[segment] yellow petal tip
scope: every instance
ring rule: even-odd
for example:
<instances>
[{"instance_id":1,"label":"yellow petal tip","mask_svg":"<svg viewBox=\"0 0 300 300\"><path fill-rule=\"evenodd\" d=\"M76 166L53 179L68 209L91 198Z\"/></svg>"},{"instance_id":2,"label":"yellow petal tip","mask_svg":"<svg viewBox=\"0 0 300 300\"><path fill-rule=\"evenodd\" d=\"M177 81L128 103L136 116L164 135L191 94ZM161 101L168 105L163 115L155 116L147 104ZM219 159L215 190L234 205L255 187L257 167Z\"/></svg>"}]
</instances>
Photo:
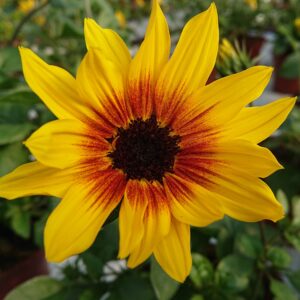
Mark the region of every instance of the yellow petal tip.
<instances>
[{"instance_id":1,"label":"yellow petal tip","mask_svg":"<svg viewBox=\"0 0 300 300\"><path fill-rule=\"evenodd\" d=\"M285 214L283 206L277 201L278 205L276 212L274 212L274 216L271 218L269 219L275 223L281 220L285 217Z\"/></svg>"}]
</instances>

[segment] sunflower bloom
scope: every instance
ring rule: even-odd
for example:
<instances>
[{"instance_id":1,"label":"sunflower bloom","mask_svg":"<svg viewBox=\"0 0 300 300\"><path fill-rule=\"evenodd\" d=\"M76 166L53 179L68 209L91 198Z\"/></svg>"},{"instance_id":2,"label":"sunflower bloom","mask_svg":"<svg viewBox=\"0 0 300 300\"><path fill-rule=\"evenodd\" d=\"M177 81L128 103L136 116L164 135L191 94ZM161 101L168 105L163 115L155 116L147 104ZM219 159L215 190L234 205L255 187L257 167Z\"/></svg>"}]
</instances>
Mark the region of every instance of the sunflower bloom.
<instances>
[{"instance_id":1,"label":"sunflower bloom","mask_svg":"<svg viewBox=\"0 0 300 300\"><path fill-rule=\"evenodd\" d=\"M261 179L282 167L269 150L257 145L279 127L295 103L295 99L285 98L262 107L245 107L262 94L270 78L272 69L268 67L257 66L237 74L223 78L207 86L206 82L215 64L218 51L219 38L217 10L214 4L206 11L192 18L184 28L176 48L170 59L170 38L168 26L157 0L154 0L144 41L136 55L132 60L125 44L115 32L102 28L90 19L85 19L85 37L88 51L80 65L75 79L64 70L47 64L28 49L20 48L25 79L31 88L58 118L38 130L24 143L38 160L21 166L11 173L0 179L0 196L10 199L37 194L52 195L63 198L47 221L45 232L45 247L47 259L53 262L59 262L90 247L107 218L116 207L120 204L119 223L120 238L119 249L119 258L128 258L128 267L133 268L144 262L152 253L165 271L176 280L183 282L191 270L190 235L190 226L205 226L228 215L238 220L250 222L266 219L276 221L284 217L283 209L268 186Z\"/></svg>"}]
</instances>

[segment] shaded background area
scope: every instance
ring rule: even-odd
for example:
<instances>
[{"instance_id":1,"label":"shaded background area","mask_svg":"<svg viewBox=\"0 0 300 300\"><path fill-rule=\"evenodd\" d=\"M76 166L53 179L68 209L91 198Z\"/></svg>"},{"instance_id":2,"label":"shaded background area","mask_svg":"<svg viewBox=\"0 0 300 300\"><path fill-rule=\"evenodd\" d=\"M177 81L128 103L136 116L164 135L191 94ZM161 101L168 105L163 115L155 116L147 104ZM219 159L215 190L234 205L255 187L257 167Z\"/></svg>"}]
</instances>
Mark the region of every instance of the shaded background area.
<instances>
[{"instance_id":1,"label":"shaded background area","mask_svg":"<svg viewBox=\"0 0 300 300\"><path fill-rule=\"evenodd\" d=\"M64 299L77 300L132 300L136 299L185 300L254 300L258 299L295 300L300 298L300 111L297 105L284 125L267 140L263 144L270 148L285 168L266 180L285 208L286 218L279 222L243 223L227 218L206 228L192 229L193 270L185 283L180 285L170 279L152 258L136 270L128 270L124 261L116 261L118 247L117 212L112 215L91 249L79 256L75 257L60 265L47 266L43 258L43 229L48 216L59 200L52 197L29 197L10 202L0 199L0 300L11 289L31 277L41 275L18 287L7 296L6 300L59 300ZM17 46L28 46L48 62L62 67L75 74L79 63L86 51L83 33L83 20L85 16L92 17L103 26L114 29L124 38L133 56L143 38L150 11L150 2L142 0L38 0L24 0L20 1L0 0L0 177L23 163L34 160L21 142L43 124L55 118L42 103L30 90L24 81ZM274 75L268 89L255 105L261 105L287 95L300 95L300 0L216 0L220 18L221 42L219 58L209 81L241 71L256 64L266 64L275 66ZM174 47L185 22L192 16L208 7L211 0L160 0L168 19Z\"/></svg>"}]
</instances>

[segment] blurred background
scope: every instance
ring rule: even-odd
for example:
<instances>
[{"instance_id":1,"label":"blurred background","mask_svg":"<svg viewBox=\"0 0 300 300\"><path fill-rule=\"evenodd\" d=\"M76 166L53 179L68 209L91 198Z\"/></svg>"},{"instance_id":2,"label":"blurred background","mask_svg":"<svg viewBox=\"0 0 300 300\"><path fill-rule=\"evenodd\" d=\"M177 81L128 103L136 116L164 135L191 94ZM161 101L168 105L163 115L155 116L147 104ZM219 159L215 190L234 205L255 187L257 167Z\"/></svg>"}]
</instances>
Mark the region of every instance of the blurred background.
<instances>
[{"instance_id":1,"label":"blurred background","mask_svg":"<svg viewBox=\"0 0 300 300\"><path fill-rule=\"evenodd\" d=\"M91 249L79 256L75 257L60 265L49 265L44 261L43 246L43 230L46 219L59 200L49 197L31 197L9 202L0 198L0 299L13 300L133 300L137 299L150 300L249 300L300 300L300 110L297 104L285 124L267 140L263 144L271 149L285 168L266 180L286 210L286 218L279 222L243 223L227 218L206 228L192 229L193 270L185 283L180 285L168 277L152 258L136 270L128 270L124 261L116 261L118 246L118 226L115 214L109 220ZM21 143L42 124L55 118L30 90L24 81L17 46L28 46L48 62L65 68L74 74L86 50L83 33L83 17L92 17L103 26L116 30L125 40L133 56L142 41L150 12L150 1L138 0L0 0L0 177L22 164L34 159ZM214 0L218 7L221 37L219 55L215 68L210 77L210 81L238 72L257 64L271 65L275 67L274 74L268 89L254 105L261 105L285 96L300 94L300 0ZM185 22L195 14L206 9L212 1L206 0L160 0L168 19L174 47Z\"/></svg>"}]
</instances>

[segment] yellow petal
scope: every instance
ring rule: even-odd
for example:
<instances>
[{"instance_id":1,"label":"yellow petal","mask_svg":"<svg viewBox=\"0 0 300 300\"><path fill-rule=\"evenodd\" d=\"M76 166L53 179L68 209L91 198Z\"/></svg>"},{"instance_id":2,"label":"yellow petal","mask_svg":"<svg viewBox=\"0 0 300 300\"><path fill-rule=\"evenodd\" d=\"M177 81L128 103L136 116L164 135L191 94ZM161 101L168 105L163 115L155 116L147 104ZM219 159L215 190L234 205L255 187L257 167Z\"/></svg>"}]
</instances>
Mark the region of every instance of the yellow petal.
<instances>
[{"instance_id":1,"label":"yellow petal","mask_svg":"<svg viewBox=\"0 0 300 300\"><path fill-rule=\"evenodd\" d=\"M89 157L105 157L109 148L109 144L92 130L80 122L75 120L55 120L44 125L30 136L28 140L24 143L30 150L37 160L46 165L62 169L79 163L83 159Z\"/></svg>"},{"instance_id":2,"label":"yellow petal","mask_svg":"<svg viewBox=\"0 0 300 300\"><path fill-rule=\"evenodd\" d=\"M60 170L48 167L43 165L38 162L32 162L20 166L10 173L0 178L0 197L10 199L14 199L20 197L35 195L52 195L58 197L63 197L71 184L74 175L70 169Z\"/></svg>"},{"instance_id":3,"label":"yellow petal","mask_svg":"<svg viewBox=\"0 0 300 300\"><path fill-rule=\"evenodd\" d=\"M219 79L201 89L193 95L186 101L185 106L177 116L176 114L176 120L172 123L172 128L181 135L191 134L199 131L203 131L203 128L211 127L215 127L217 130L224 127L225 123L232 120L241 110L244 106L258 98L262 94L270 79L272 72L272 67L255 66L242 72Z\"/></svg>"},{"instance_id":4,"label":"yellow petal","mask_svg":"<svg viewBox=\"0 0 300 300\"><path fill-rule=\"evenodd\" d=\"M81 97L91 104L91 106L95 108L100 116L112 124L116 127L120 127L128 123L128 117L124 94L124 84L125 78L116 65L110 60L98 49L91 48L86 55L79 67L76 78L78 86L78 91Z\"/></svg>"},{"instance_id":5,"label":"yellow petal","mask_svg":"<svg viewBox=\"0 0 300 300\"><path fill-rule=\"evenodd\" d=\"M150 199L151 195L149 188L149 183L145 181L130 180L127 184L125 193L120 210L119 217L120 244L119 249L119 258L125 258L138 246L142 239L144 234L144 217L147 206Z\"/></svg>"},{"instance_id":6,"label":"yellow petal","mask_svg":"<svg viewBox=\"0 0 300 300\"><path fill-rule=\"evenodd\" d=\"M189 274L191 270L192 263L190 245L190 226L180 222L173 218L169 234L164 238L161 241L154 250L154 255L156 259L161 266L168 275L179 282L183 282Z\"/></svg>"},{"instance_id":7,"label":"yellow petal","mask_svg":"<svg viewBox=\"0 0 300 300\"><path fill-rule=\"evenodd\" d=\"M166 115L172 115L177 101L183 101L187 96L196 91L199 87L204 86L215 64L218 50L219 39L218 22L218 17L215 4L212 4L208 10L192 18L185 26L175 50L170 60L162 72L157 84L157 91L156 91L158 118L166 119Z\"/></svg>"},{"instance_id":8,"label":"yellow petal","mask_svg":"<svg viewBox=\"0 0 300 300\"><path fill-rule=\"evenodd\" d=\"M284 211L282 205L276 200L272 191L262 180L249 175L244 172L226 169L226 171L222 175L216 176L214 180L215 184L211 189L214 192L219 195L219 201L223 207L224 213L238 220L249 222L254 222L266 219L276 222L284 217Z\"/></svg>"},{"instance_id":9,"label":"yellow petal","mask_svg":"<svg viewBox=\"0 0 300 300\"><path fill-rule=\"evenodd\" d=\"M61 68L47 64L29 49L20 47L19 49L21 57L24 75L26 81L30 87L41 99L52 112L60 119L72 119L77 118L82 119L83 116L90 115L91 111L86 107L84 103L79 97L76 86L76 81L68 72Z\"/></svg>"},{"instance_id":10,"label":"yellow petal","mask_svg":"<svg viewBox=\"0 0 300 300\"><path fill-rule=\"evenodd\" d=\"M217 140L215 139L209 146L209 142L204 139L199 138L194 140L192 139L185 138L183 149L177 156L176 167L178 170L183 168L187 176L188 169L194 169L201 177L201 170L204 171L205 167L208 171L207 173L209 176L209 170L217 173L222 172L226 172L225 169L227 167L242 171L247 170L247 173L256 177L260 177L264 178L270 175L276 171L282 168L272 153L267 149L246 140L238 139L230 139L226 138Z\"/></svg>"},{"instance_id":11,"label":"yellow petal","mask_svg":"<svg viewBox=\"0 0 300 300\"><path fill-rule=\"evenodd\" d=\"M171 218L170 214L169 205L166 196L160 183L154 182L149 185L150 191L149 189L150 196L144 218L144 234L143 238L138 246L132 252L128 260L128 267L133 268L140 264L148 258L152 253L154 248L161 239L169 233L170 227Z\"/></svg>"},{"instance_id":12,"label":"yellow petal","mask_svg":"<svg viewBox=\"0 0 300 300\"><path fill-rule=\"evenodd\" d=\"M234 169L242 171L246 170L248 174L258 177L264 178L270 175L276 171L283 168L279 163L273 154L267 148L261 147L248 141L244 140L228 140L230 141L221 142L218 146L219 150L216 150L216 159L220 162L226 166L227 165Z\"/></svg>"},{"instance_id":13,"label":"yellow petal","mask_svg":"<svg viewBox=\"0 0 300 300\"><path fill-rule=\"evenodd\" d=\"M255 143L258 143L262 141L272 134L284 121L294 106L297 98L284 98L263 106L259 107L253 107L245 108L228 124L224 130L224 135L228 135L232 137L236 137L248 140Z\"/></svg>"},{"instance_id":14,"label":"yellow petal","mask_svg":"<svg viewBox=\"0 0 300 300\"><path fill-rule=\"evenodd\" d=\"M51 262L60 262L73 255L81 253L91 246L104 222L112 211L119 203L123 195L126 183L123 175L117 172L112 172L102 176L102 185L93 185L93 183L85 184L75 183L68 191L66 195L52 213L47 222L45 230L45 247L47 260Z\"/></svg>"},{"instance_id":15,"label":"yellow petal","mask_svg":"<svg viewBox=\"0 0 300 300\"><path fill-rule=\"evenodd\" d=\"M187 181L173 174L168 174L164 180L164 184L168 198L170 199L170 205L173 216L181 222L199 227L206 226L217 220L223 218L223 212L220 204L213 193L211 193L200 186Z\"/></svg>"},{"instance_id":16,"label":"yellow petal","mask_svg":"<svg viewBox=\"0 0 300 300\"><path fill-rule=\"evenodd\" d=\"M93 48L98 48L102 54L114 63L119 69L125 73L128 71L129 64L131 59L129 51L126 45L122 39L117 33L112 30L103 28L99 25L92 19L86 17L84 25L84 30L86 45L88 49Z\"/></svg>"},{"instance_id":17,"label":"yellow petal","mask_svg":"<svg viewBox=\"0 0 300 300\"><path fill-rule=\"evenodd\" d=\"M132 107L135 116L144 118L145 119L149 118L152 112L152 102L153 104L152 95L153 89L159 74L168 60L170 52L170 36L167 22L159 5L157 0L153 0L152 11L144 40L134 59L132 61L130 66L129 81L129 91L128 93Z\"/></svg>"}]
</instances>

